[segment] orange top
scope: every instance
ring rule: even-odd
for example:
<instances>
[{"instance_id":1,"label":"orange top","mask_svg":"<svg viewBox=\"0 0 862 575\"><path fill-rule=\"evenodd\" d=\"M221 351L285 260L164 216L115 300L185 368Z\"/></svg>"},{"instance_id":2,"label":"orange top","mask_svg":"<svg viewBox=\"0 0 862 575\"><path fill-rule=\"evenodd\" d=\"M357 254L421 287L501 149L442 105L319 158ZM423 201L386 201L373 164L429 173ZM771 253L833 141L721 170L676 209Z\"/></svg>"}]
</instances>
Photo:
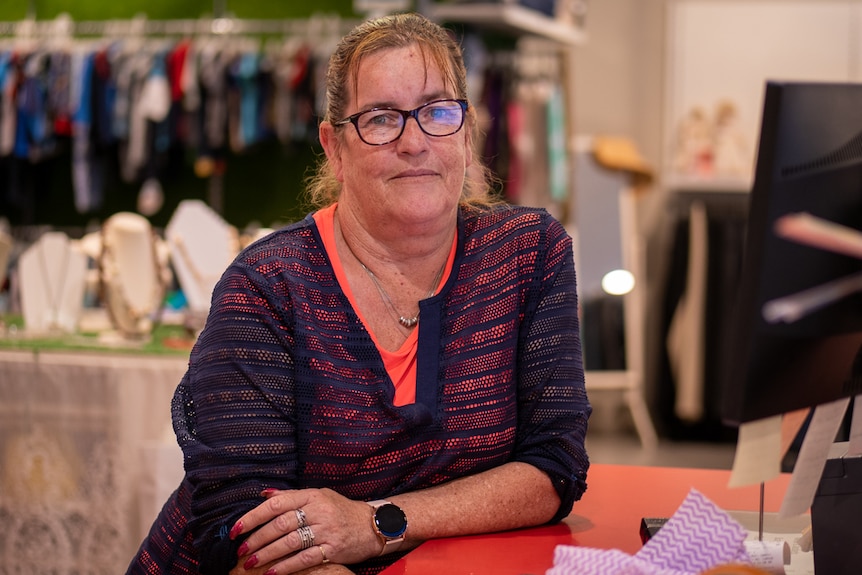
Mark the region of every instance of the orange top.
<instances>
[{"instance_id":1,"label":"orange top","mask_svg":"<svg viewBox=\"0 0 862 575\"><path fill-rule=\"evenodd\" d=\"M334 217L337 204L315 212L313 216L323 241L325 249L332 262L336 277L341 287L375 344L383 360L385 368L395 387L394 405L400 406L414 403L416 396L416 375L418 340L418 331L421 325L412 331L399 349L394 351L389 351L381 347L369 325L360 311L349 284L336 248L335 240ZM452 269L457 243L457 237L453 242L443 273L438 284L435 288L435 294L446 282Z\"/></svg>"}]
</instances>

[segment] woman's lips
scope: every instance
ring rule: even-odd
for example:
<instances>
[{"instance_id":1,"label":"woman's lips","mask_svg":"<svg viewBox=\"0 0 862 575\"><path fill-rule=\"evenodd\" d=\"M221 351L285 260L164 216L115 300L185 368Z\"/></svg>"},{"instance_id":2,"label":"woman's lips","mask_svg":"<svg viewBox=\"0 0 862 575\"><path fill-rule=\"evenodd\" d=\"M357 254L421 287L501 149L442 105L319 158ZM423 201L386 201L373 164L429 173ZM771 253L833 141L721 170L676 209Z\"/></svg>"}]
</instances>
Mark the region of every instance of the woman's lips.
<instances>
[{"instance_id":1,"label":"woman's lips","mask_svg":"<svg viewBox=\"0 0 862 575\"><path fill-rule=\"evenodd\" d=\"M429 170L406 170L408 171L401 172L395 176L396 179L403 178L413 178L431 176L435 176L436 172Z\"/></svg>"}]
</instances>

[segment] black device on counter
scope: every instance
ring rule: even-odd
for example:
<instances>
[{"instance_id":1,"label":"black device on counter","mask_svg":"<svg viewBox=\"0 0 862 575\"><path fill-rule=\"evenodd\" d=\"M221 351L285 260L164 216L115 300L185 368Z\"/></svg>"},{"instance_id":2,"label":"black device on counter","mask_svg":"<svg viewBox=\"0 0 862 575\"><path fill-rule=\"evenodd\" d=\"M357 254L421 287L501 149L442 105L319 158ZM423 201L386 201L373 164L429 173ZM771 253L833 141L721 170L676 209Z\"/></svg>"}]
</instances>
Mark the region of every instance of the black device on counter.
<instances>
[{"instance_id":1,"label":"black device on counter","mask_svg":"<svg viewBox=\"0 0 862 575\"><path fill-rule=\"evenodd\" d=\"M646 517L642 518L639 533L642 544L644 544L652 538L669 519L670 518L661 518Z\"/></svg>"},{"instance_id":2,"label":"black device on counter","mask_svg":"<svg viewBox=\"0 0 862 575\"><path fill-rule=\"evenodd\" d=\"M862 456L847 456L848 442L834 444L832 452L827 460L811 509L812 535L814 555L815 573L831 575L857 575L862 569Z\"/></svg>"}]
</instances>

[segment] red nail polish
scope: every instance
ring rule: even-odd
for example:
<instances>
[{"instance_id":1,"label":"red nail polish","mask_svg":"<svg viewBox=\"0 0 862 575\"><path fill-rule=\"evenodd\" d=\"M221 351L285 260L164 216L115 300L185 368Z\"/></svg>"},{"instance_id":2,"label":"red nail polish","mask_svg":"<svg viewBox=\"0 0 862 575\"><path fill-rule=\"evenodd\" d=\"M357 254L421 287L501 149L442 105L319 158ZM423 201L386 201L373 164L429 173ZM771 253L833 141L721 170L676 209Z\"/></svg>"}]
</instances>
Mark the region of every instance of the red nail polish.
<instances>
[{"instance_id":1,"label":"red nail polish","mask_svg":"<svg viewBox=\"0 0 862 575\"><path fill-rule=\"evenodd\" d=\"M258 559L256 555L253 555L247 559L244 564L243 567L245 570L249 570L253 568L258 563Z\"/></svg>"},{"instance_id":2,"label":"red nail polish","mask_svg":"<svg viewBox=\"0 0 862 575\"><path fill-rule=\"evenodd\" d=\"M274 488L267 488L263 490L262 490L260 494L262 496L266 498L267 498L271 495L277 492L278 490Z\"/></svg>"},{"instance_id":3,"label":"red nail polish","mask_svg":"<svg viewBox=\"0 0 862 575\"><path fill-rule=\"evenodd\" d=\"M276 572L275 568L270 568L263 574L266 575L277 575L277 570Z\"/></svg>"},{"instance_id":4,"label":"red nail polish","mask_svg":"<svg viewBox=\"0 0 862 575\"><path fill-rule=\"evenodd\" d=\"M247 541L244 541L240 546L237 551L237 556L240 557L244 556L248 552L249 548Z\"/></svg>"},{"instance_id":5,"label":"red nail polish","mask_svg":"<svg viewBox=\"0 0 862 575\"><path fill-rule=\"evenodd\" d=\"M241 521L238 521L231 529L228 537L232 540L234 539L242 532L243 526Z\"/></svg>"}]
</instances>

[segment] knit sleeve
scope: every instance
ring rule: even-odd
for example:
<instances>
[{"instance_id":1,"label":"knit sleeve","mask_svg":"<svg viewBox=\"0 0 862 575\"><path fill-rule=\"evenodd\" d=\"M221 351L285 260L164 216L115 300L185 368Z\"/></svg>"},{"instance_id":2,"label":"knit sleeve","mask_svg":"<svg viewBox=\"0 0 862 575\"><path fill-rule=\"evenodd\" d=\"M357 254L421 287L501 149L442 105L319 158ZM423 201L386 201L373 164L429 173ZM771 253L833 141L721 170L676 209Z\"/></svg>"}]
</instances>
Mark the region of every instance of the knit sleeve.
<instances>
[{"instance_id":1,"label":"knit sleeve","mask_svg":"<svg viewBox=\"0 0 862 575\"><path fill-rule=\"evenodd\" d=\"M550 222L544 240L544 266L527 315L520 345L518 387L519 421L515 460L532 464L549 475L561 499L561 505L554 519L559 520L567 515L586 489L586 479L589 463L584 443L591 408L586 395L580 341L575 269L571 239L557 221L549 218Z\"/></svg>"},{"instance_id":2,"label":"knit sleeve","mask_svg":"<svg viewBox=\"0 0 862 575\"><path fill-rule=\"evenodd\" d=\"M193 487L192 512L189 522L201 560L202 573L226 573L236 562L235 546L226 538L232 524L243 514L263 501L260 492L265 487L290 488L295 480L297 464L296 451L292 341L289 298L276 296L272 287L273 280L239 260L229 267L214 290L210 315L191 355L189 371L177 391L174 408L174 428L183 451L187 479Z\"/></svg>"}]
</instances>

